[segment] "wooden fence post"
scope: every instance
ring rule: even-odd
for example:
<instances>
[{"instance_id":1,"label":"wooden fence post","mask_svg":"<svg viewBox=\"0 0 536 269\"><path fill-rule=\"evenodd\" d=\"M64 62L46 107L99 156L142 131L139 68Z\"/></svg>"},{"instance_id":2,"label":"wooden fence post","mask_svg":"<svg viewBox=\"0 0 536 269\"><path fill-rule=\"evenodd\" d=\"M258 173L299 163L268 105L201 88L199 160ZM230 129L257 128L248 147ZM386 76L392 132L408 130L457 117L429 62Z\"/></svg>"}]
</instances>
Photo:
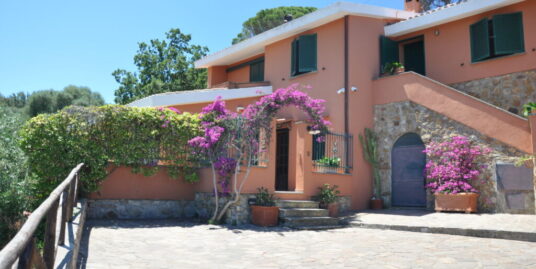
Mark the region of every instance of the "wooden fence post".
<instances>
[{"instance_id":1,"label":"wooden fence post","mask_svg":"<svg viewBox=\"0 0 536 269\"><path fill-rule=\"evenodd\" d=\"M58 245L65 245L65 233L66 223L68 219L67 215L69 203L68 202L69 191L67 190L66 190L62 192L62 199L61 197L62 205L61 218L60 229L60 233L58 241Z\"/></svg>"},{"instance_id":2,"label":"wooden fence post","mask_svg":"<svg viewBox=\"0 0 536 269\"><path fill-rule=\"evenodd\" d=\"M59 201L59 197L53 202L47 214L45 233L45 239L43 253L43 257L47 268L52 268L54 267L56 247L55 241L56 239L56 223L58 208Z\"/></svg>"}]
</instances>

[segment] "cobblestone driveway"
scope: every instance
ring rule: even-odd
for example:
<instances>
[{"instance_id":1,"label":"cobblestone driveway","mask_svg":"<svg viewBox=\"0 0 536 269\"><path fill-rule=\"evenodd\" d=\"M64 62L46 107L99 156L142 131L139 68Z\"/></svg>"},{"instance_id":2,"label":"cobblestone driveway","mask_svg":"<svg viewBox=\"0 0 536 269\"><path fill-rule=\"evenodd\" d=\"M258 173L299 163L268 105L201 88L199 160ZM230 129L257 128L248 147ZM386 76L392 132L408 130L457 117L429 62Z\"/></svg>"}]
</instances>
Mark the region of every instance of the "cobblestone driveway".
<instances>
[{"instance_id":1,"label":"cobblestone driveway","mask_svg":"<svg viewBox=\"0 0 536 269\"><path fill-rule=\"evenodd\" d=\"M536 243L433 234L353 228L348 228L325 231L295 231L282 228L264 229L250 226L233 229L218 226L200 225L176 221L88 221L80 255L81 268L264 268L457 268L536 268Z\"/></svg>"}]
</instances>

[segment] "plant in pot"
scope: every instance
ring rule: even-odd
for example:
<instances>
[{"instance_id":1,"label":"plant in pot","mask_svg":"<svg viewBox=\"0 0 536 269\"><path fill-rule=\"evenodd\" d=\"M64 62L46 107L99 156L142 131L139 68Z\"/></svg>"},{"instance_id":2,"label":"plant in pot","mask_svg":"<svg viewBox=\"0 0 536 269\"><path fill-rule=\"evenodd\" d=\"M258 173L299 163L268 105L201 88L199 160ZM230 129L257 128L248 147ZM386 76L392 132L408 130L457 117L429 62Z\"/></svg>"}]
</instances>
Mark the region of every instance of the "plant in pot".
<instances>
[{"instance_id":1,"label":"plant in pot","mask_svg":"<svg viewBox=\"0 0 536 269\"><path fill-rule=\"evenodd\" d=\"M405 71L405 69L403 65L401 63L397 62L386 63L383 69L383 75L390 75L399 74Z\"/></svg>"},{"instance_id":2,"label":"plant in pot","mask_svg":"<svg viewBox=\"0 0 536 269\"><path fill-rule=\"evenodd\" d=\"M372 130L368 128L365 128L364 135L359 134L359 140L362 146L363 150L363 155L366 161L371 165L373 172L373 195L370 201L370 205L371 209L377 210L383 208L383 201L381 197L381 180L379 170L379 159L378 155L377 146L378 139L376 133Z\"/></svg>"},{"instance_id":3,"label":"plant in pot","mask_svg":"<svg viewBox=\"0 0 536 269\"><path fill-rule=\"evenodd\" d=\"M484 157L490 153L490 149L485 149L474 145L472 141L463 136L455 136L444 142L439 143L431 142L424 151L429 159L425 168L426 177L429 182L426 187L434 193L435 199L435 211L459 211L468 213L477 212L478 190L473 186L473 182L479 179L482 172L486 166L482 164Z\"/></svg>"},{"instance_id":4,"label":"plant in pot","mask_svg":"<svg viewBox=\"0 0 536 269\"><path fill-rule=\"evenodd\" d=\"M275 200L273 194L270 194L267 188L261 187L257 189L255 205L251 205L252 223L259 226L278 226L279 208L275 204Z\"/></svg>"},{"instance_id":5,"label":"plant in pot","mask_svg":"<svg viewBox=\"0 0 536 269\"><path fill-rule=\"evenodd\" d=\"M337 201L338 196L340 195L340 191L338 190L338 186L336 185L331 186L330 184L326 183L319 187L319 193L313 198L320 202L320 207L328 210L330 217L337 217L339 213L339 209Z\"/></svg>"},{"instance_id":6,"label":"plant in pot","mask_svg":"<svg viewBox=\"0 0 536 269\"><path fill-rule=\"evenodd\" d=\"M316 165L320 168L319 171L322 172L332 173L336 173L338 168L339 168L341 162L341 158L337 157L324 157L316 161Z\"/></svg>"}]
</instances>

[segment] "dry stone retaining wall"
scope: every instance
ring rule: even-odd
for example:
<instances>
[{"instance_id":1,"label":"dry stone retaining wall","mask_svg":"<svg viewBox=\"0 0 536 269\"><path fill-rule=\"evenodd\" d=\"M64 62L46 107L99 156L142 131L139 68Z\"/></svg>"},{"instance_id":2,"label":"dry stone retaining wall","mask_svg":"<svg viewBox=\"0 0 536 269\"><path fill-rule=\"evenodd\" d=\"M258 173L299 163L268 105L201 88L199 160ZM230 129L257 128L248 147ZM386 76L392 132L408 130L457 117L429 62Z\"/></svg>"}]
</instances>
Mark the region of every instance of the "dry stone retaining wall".
<instances>
[{"instance_id":1,"label":"dry stone retaining wall","mask_svg":"<svg viewBox=\"0 0 536 269\"><path fill-rule=\"evenodd\" d=\"M452 87L461 91L516 114L520 114L522 110L522 106L528 102L536 102L536 70L530 70L532 71L519 72L498 76L469 81L460 83L451 84Z\"/></svg>"}]
</instances>

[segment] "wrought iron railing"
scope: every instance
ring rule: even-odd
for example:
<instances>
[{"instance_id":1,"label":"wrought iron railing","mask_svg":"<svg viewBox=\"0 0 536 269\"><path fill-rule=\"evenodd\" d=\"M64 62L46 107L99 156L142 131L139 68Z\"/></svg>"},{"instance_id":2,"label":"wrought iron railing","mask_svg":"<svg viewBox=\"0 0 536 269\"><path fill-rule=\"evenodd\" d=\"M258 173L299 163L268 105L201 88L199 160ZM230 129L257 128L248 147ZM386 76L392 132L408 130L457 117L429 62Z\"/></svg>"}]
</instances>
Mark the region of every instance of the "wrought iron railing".
<instances>
[{"instance_id":1,"label":"wrought iron railing","mask_svg":"<svg viewBox=\"0 0 536 269\"><path fill-rule=\"evenodd\" d=\"M330 132L326 134L319 134L313 135L312 152L313 171L321 173L332 173L345 174L349 173L353 162L353 136L350 134L339 134Z\"/></svg>"}]
</instances>

